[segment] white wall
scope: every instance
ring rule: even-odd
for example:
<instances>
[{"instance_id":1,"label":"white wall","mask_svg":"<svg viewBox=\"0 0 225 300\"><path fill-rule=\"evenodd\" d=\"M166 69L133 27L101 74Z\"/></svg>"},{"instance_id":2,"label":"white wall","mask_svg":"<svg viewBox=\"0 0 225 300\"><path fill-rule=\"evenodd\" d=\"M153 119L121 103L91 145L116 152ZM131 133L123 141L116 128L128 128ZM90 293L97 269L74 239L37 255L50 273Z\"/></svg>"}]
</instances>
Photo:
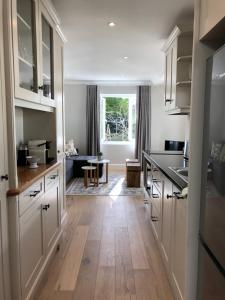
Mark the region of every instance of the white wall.
<instances>
[{"instance_id":1,"label":"white wall","mask_svg":"<svg viewBox=\"0 0 225 300\"><path fill-rule=\"evenodd\" d=\"M188 138L189 132L189 118L186 116L181 116L169 115L165 112L164 103L164 85L159 85L157 86L152 86L151 91L151 105L152 103L151 110L151 150L164 150L164 144L165 140L172 140L183 141Z\"/></svg>"},{"instance_id":2,"label":"white wall","mask_svg":"<svg viewBox=\"0 0 225 300\"><path fill-rule=\"evenodd\" d=\"M87 88L85 84L65 84L65 133L66 141L73 139L75 143L75 146L79 148L80 154L86 155L86 99L87 91L86 93Z\"/></svg>"}]
</instances>

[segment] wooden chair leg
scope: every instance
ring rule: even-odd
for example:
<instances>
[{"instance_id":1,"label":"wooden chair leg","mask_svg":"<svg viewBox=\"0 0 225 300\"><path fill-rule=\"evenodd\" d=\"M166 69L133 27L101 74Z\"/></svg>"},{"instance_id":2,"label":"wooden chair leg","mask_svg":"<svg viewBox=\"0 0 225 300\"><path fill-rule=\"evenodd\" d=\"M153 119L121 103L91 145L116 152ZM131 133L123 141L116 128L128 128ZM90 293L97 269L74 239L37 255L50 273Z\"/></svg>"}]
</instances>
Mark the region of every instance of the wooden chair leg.
<instances>
[{"instance_id":1,"label":"wooden chair leg","mask_svg":"<svg viewBox=\"0 0 225 300\"><path fill-rule=\"evenodd\" d=\"M88 170L85 170L84 175L84 185L87 189L88 185Z\"/></svg>"},{"instance_id":2,"label":"wooden chair leg","mask_svg":"<svg viewBox=\"0 0 225 300\"><path fill-rule=\"evenodd\" d=\"M90 183L92 183L92 176L93 178L92 174L93 175L92 171L93 173L93 170L90 170Z\"/></svg>"}]
</instances>

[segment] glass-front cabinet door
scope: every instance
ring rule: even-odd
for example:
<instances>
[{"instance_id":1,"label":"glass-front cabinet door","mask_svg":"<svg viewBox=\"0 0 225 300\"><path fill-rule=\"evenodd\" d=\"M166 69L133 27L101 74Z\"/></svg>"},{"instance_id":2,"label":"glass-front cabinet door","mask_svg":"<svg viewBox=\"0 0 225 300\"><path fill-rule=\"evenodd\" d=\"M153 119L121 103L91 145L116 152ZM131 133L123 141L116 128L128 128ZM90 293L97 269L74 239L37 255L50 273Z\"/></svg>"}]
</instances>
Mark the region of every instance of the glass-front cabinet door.
<instances>
[{"instance_id":1,"label":"glass-front cabinet door","mask_svg":"<svg viewBox=\"0 0 225 300\"><path fill-rule=\"evenodd\" d=\"M12 7L13 11L14 20L13 24L17 24L13 28L13 50L14 54L15 84L15 98L39 102L40 100L38 81L38 52L37 29L37 2L34 0L15 0Z\"/></svg>"},{"instance_id":2,"label":"glass-front cabinet door","mask_svg":"<svg viewBox=\"0 0 225 300\"><path fill-rule=\"evenodd\" d=\"M40 5L40 18L41 30L40 34L41 46L41 52L40 79L41 85L40 87L42 96L41 100L42 104L51 105L55 106L54 96L54 59L53 44L54 24L51 18L43 6L44 5Z\"/></svg>"}]
</instances>

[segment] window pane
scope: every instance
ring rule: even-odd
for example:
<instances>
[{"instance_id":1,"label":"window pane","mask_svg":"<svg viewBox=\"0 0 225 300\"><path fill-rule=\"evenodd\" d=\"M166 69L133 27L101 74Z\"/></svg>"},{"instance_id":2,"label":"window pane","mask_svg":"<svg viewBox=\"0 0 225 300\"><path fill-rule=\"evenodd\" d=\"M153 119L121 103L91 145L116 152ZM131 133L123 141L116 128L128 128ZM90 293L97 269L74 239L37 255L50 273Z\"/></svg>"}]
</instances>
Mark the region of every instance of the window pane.
<instances>
[{"instance_id":1,"label":"window pane","mask_svg":"<svg viewBox=\"0 0 225 300\"><path fill-rule=\"evenodd\" d=\"M105 140L108 141L128 141L128 128L129 124L128 120L129 112L129 99L125 98L106 97L105 100Z\"/></svg>"},{"instance_id":2,"label":"window pane","mask_svg":"<svg viewBox=\"0 0 225 300\"><path fill-rule=\"evenodd\" d=\"M136 105L135 101L132 105L132 139L135 139L136 133Z\"/></svg>"}]
</instances>

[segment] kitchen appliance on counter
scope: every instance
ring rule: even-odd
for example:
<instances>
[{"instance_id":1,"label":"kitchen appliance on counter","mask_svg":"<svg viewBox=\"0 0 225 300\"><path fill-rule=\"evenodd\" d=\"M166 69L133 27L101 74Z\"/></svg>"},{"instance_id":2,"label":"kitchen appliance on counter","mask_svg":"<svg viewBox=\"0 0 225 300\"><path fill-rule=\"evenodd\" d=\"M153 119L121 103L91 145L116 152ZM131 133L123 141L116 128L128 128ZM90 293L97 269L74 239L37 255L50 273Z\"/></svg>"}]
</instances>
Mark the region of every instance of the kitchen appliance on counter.
<instances>
[{"instance_id":1,"label":"kitchen appliance on counter","mask_svg":"<svg viewBox=\"0 0 225 300\"><path fill-rule=\"evenodd\" d=\"M188 160L189 158L189 141L187 140L185 140L184 145L184 149L183 150L184 154L184 158Z\"/></svg>"},{"instance_id":2,"label":"kitchen appliance on counter","mask_svg":"<svg viewBox=\"0 0 225 300\"><path fill-rule=\"evenodd\" d=\"M20 166L26 166L27 164L27 157L29 154L28 146L24 144L20 144L17 151L17 165Z\"/></svg>"},{"instance_id":3,"label":"kitchen appliance on counter","mask_svg":"<svg viewBox=\"0 0 225 300\"><path fill-rule=\"evenodd\" d=\"M212 57L207 62L205 107L204 130L203 159L202 179L200 232L199 247L199 263L198 286L198 300L220 300L225 299L225 207L225 46Z\"/></svg>"},{"instance_id":4,"label":"kitchen appliance on counter","mask_svg":"<svg viewBox=\"0 0 225 300\"><path fill-rule=\"evenodd\" d=\"M165 151L183 151L184 147L184 144L186 144L182 141L181 141L165 140Z\"/></svg>"},{"instance_id":5,"label":"kitchen appliance on counter","mask_svg":"<svg viewBox=\"0 0 225 300\"><path fill-rule=\"evenodd\" d=\"M46 164L51 162L55 159L50 157L49 156L49 152L51 141L43 140L30 140L28 143L29 154L30 156L38 158L38 162L41 164Z\"/></svg>"}]
</instances>

